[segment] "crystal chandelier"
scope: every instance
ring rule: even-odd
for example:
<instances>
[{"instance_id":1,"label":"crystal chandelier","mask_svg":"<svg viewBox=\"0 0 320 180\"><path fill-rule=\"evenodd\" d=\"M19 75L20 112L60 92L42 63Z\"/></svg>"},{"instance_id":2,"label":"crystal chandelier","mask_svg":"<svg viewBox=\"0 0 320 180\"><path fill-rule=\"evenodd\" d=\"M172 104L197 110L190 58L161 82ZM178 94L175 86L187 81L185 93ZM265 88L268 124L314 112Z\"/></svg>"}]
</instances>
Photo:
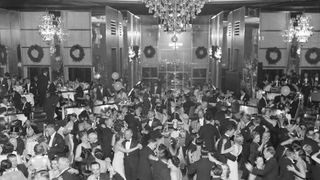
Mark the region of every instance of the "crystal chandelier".
<instances>
[{"instance_id":1,"label":"crystal chandelier","mask_svg":"<svg viewBox=\"0 0 320 180\"><path fill-rule=\"evenodd\" d=\"M43 41L50 45L50 53L53 54L56 52L55 44L55 40L59 41L56 43L59 43L66 39L65 38L67 34L65 30L64 29L63 22L61 17L56 17L52 14L48 13L41 17L41 23L38 28L39 28L39 32L41 36Z\"/></svg>"},{"instance_id":2,"label":"crystal chandelier","mask_svg":"<svg viewBox=\"0 0 320 180\"><path fill-rule=\"evenodd\" d=\"M160 19L161 28L166 31L175 33L177 32L181 32L186 31L187 27L190 26L191 20L195 18L201 11L206 1L207 0L143 0L143 2L147 5L145 6L149 9L149 13L154 13L153 16Z\"/></svg>"},{"instance_id":3,"label":"crystal chandelier","mask_svg":"<svg viewBox=\"0 0 320 180\"><path fill-rule=\"evenodd\" d=\"M313 26L310 25L311 19L311 18L304 15L300 15L295 18L290 19L289 29L287 30L285 30L284 34L281 36L283 37L285 41L290 43L294 41L295 41L298 43L304 43L308 42L309 38L313 35Z\"/></svg>"}]
</instances>

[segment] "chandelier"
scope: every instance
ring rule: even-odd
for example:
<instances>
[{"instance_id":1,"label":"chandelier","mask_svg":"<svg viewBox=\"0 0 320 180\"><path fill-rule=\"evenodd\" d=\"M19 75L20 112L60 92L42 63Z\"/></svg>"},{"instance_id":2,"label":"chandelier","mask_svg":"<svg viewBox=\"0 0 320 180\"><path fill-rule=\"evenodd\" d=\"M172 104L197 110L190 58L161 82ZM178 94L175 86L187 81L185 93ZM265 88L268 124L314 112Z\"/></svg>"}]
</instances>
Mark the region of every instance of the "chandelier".
<instances>
[{"instance_id":1,"label":"chandelier","mask_svg":"<svg viewBox=\"0 0 320 180\"><path fill-rule=\"evenodd\" d=\"M145 6L149 9L149 13L154 13L153 16L160 19L161 28L166 31L175 33L177 32L181 32L186 31L187 27L190 26L191 20L195 18L201 11L206 1L207 0L143 0L143 2L147 5Z\"/></svg>"},{"instance_id":2,"label":"chandelier","mask_svg":"<svg viewBox=\"0 0 320 180\"><path fill-rule=\"evenodd\" d=\"M63 17L56 17L55 15L48 13L41 17L41 23L38 28L39 28L39 32L41 36L43 41L50 45L50 53L53 54L56 52L55 44L57 40L58 45L61 42L66 39L65 38L67 34L65 30L64 29L62 18Z\"/></svg>"},{"instance_id":3,"label":"chandelier","mask_svg":"<svg viewBox=\"0 0 320 180\"><path fill-rule=\"evenodd\" d=\"M284 34L281 36L284 38L285 42L289 42L290 43L294 41L295 41L298 43L304 43L308 42L309 38L313 35L313 26L310 25L311 19L311 18L304 15L299 15L295 18L290 19L289 29L287 30L285 30Z\"/></svg>"}]
</instances>

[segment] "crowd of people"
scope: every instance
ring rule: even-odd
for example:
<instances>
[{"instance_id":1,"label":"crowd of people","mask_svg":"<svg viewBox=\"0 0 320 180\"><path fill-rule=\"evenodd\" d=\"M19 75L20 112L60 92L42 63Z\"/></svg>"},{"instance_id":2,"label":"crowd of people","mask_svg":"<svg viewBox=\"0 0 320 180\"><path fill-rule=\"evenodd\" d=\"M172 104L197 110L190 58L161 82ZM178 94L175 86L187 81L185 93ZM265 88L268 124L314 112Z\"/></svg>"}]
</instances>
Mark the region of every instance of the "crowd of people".
<instances>
[{"instance_id":1,"label":"crowd of people","mask_svg":"<svg viewBox=\"0 0 320 180\"><path fill-rule=\"evenodd\" d=\"M303 101L298 91L305 95L303 83L291 83L286 80L284 85L293 86L297 91L287 95L280 95L273 100L268 100L264 91L256 105L257 113L242 112L240 107L250 104L250 95L243 89L239 95L230 91L224 92L209 84L179 89L166 89L158 83L147 85L139 82L129 93L124 89L117 91L111 88L106 88L97 81L90 84L87 94L80 83L74 83L76 91L74 101L64 98L57 87L66 86L62 81L50 82L46 71L36 81L24 80L21 93L28 91L35 95L35 107L30 106L24 97L17 98L20 93L13 86L19 81L7 74L1 78L1 86L4 91L0 107L6 112L12 107L24 113L28 119L23 123L18 120L7 122L4 116L0 118L0 179L7 180L13 179L56 180L167 180L241 180L299 180L304 179L317 180L320 172L320 119L316 118L310 122L305 120ZM47 113L47 117L43 126L34 122L30 114L37 109L42 109ZM79 114L73 113L62 116L61 110L65 106L82 106L86 108ZM93 113L92 108L96 105L115 103L116 107L104 109L99 113ZM279 86L276 79L269 83L273 86Z\"/></svg>"}]
</instances>

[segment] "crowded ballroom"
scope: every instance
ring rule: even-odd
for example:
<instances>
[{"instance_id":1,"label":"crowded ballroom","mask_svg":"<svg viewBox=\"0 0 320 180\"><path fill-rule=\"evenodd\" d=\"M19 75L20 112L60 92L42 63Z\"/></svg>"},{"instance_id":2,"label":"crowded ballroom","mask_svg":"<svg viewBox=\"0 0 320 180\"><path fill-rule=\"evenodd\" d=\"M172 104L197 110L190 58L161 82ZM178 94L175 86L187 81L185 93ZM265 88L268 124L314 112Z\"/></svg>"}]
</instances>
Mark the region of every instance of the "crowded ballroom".
<instances>
[{"instance_id":1,"label":"crowded ballroom","mask_svg":"<svg viewBox=\"0 0 320 180\"><path fill-rule=\"evenodd\" d=\"M320 180L320 0L0 0L0 180Z\"/></svg>"}]
</instances>

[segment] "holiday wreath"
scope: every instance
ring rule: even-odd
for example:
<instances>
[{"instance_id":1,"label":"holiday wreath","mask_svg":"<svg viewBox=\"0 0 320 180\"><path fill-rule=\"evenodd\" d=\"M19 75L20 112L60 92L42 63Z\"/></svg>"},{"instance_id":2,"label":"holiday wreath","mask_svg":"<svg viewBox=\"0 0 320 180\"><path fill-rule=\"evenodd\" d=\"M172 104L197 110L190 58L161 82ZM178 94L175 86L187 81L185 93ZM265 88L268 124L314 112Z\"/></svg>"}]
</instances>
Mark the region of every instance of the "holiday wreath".
<instances>
[{"instance_id":1,"label":"holiday wreath","mask_svg":"<svg viewBox=\"0 0 320 180\"><path fill-rule=\"evenodd\" d=\"M156 50L152 47L154 46L149 45L151 46L146 46L144 49L144 53L146 57L146 58L150 58L154 57L155 53L156 53Z\"/></svg>"},{"instance_id":2,"label":"holiday wreath","mask_svg":"<svg viewBox=\"0 0 320 180\"><path fill-rule=\"evenodd\" d=\"M208 52L207 53L207 49L204 47L198 47L195 52L196 53L196 57L199 59L202 59L206 57Z\"/></svg>"},{"instance_id":3,"label":"holiday wreath","mask_svg":"<svg viewBox=\"0 0 320 180\"><path fill-rule=\"evenodd\" d=\"M32 61L36 63L39 63L42 59L44 55L43 48L36 44L34 45L33 45L29 47L27 52L28 56L30 59ZM33 56L35 55L31 52L35 51L37 52L37 56Z\"/></svg>"},{"instance_id":4,"label":"holiday wreath","mask_svg":"<svg viewBox=\"0 0 320 180\"><path fill-rule=\"evenodd\" d=\"M271 47L273 48L268 48L266 51L266 55L265 57L269 64L275 64L280 61L282 54L281 56L281 51L276 47ZM276 57L273 56L276 55Z\"/></svg>"},{"instance_id":5,"label":"holiday wreath","mask_svg":"<svg viewBox=\"0 0 320 180\"><path fill-rule=\"evenodd\" d=\"M72 46L70 50L70 57L74 60L72 61L79 62L83 59L85 55L83 47L78 44L77 44L73 46ZM78 57L75 53L77 51L79 51Z\"/></svg>"},{"instance_id":6,"label":"holiday wreath","mask_svg":"<svg viewBox=\"0 0 320 180\"><path fill-rule=\"evenodd\" d=\"M306 61L310 64L317 64L320 60L320 49L315 47L309 49L308 50L305 55L305 57Z\"/></svg>"},{"instance_id":7,"label":"holiday wreath","mask_svg":"<svg viewBox=\"0 0 320 180\"><path fill-rule=\"evenodd\" d=\"M0 44L0 61L1 65L5 65L7 61L7 50L5 46Z\"/></svg>"}]
</instances>

